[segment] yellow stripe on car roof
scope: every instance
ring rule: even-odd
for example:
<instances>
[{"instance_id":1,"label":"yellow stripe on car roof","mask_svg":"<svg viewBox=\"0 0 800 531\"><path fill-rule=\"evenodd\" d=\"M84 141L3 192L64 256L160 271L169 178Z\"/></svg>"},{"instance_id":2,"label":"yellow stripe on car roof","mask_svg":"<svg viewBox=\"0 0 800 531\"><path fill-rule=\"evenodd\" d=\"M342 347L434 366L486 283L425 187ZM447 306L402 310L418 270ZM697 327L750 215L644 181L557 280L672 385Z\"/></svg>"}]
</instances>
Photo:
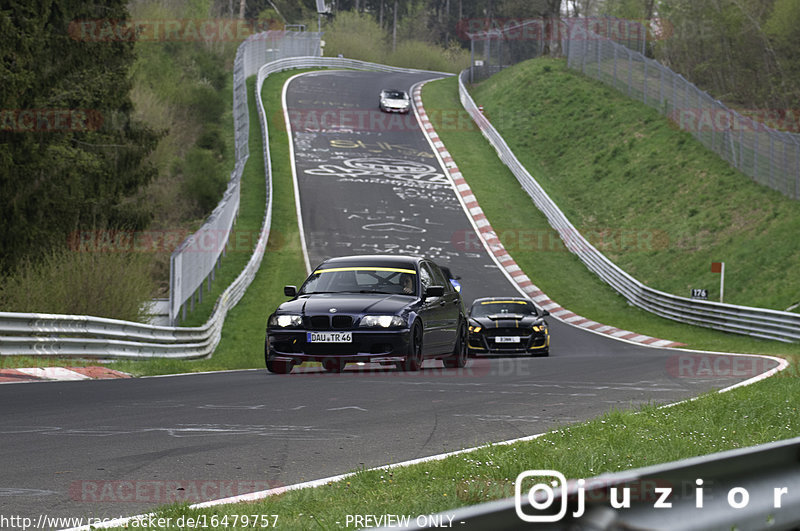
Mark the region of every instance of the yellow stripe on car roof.
<instances>
[{"instance_id":1,"label":"yellow stripe on car roof","mask_svg":"<svg viewBox=\"0 0 800 531\"><path fill-rule=\"evenodd\" d=\"M501 304L499 303L508 304L520 304L525 305L529 304L525 301L502 300L497 300L495 301L486 301L481 303L482 305L489 304Z\"/></svg>"},{"instance_id":2,"label":"yellow stripe on car roof","mask_svg":"<svg viewBox=\"0 0 800 531\"><path fill-rule=\"evenodd\" d=\"M339 272L344 271L379 271L396 272L403 273L416 274L416 270L396 268L382 267L341 267L337 268L321 269L314 272L317 273Z\"/></svg>"}]
</instances>

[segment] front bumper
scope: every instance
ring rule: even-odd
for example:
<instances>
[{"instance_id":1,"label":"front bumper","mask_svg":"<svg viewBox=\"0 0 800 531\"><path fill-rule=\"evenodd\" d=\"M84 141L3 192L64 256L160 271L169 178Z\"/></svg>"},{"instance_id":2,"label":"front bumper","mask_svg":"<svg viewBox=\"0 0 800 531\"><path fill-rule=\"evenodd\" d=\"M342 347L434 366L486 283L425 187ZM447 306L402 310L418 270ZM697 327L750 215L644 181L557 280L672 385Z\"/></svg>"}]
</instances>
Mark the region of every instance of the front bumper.
<instances>
[{"instance_id":1,"label":"front bumper","mask_svg":"<svg viewBox=\"0 0 800 531\"><path fill-rule=\"evenodd\" d=\"M383 105L381 105L381 110L388 113L397 113L406 114L410 112L410 106L404 107L390 107Z\"/></svg>"},{"instance_id":2,"label":"front bumper","mask_svg":"<svg viewBox=\"0 0 800 531\"><path fill-rule=\"evenodd\" d=\"M307 330L280 331L276 330L268 330L265 348L269 359L277 361L291 361L297 364L307 361L317 361L334 360L342 362L398 362L404 360L409 350L410 329L390 330L380 330L371 329L346 331L352 333L352 343L307 343Z\"/></svg>"},{"instance_id":3,"label":"front bumper","mask_svg":"<svg viewBox=\"0 0 800 531\"><path fill-rule=\"evenodd\" d=\"M519 335L520 342L516 343L499 343L495 341L493 336L489 336L481 332L477 334L473 332L469 334L468 345L470 354L534 354L549 347L549 332L534 332L527 335Z\"/></svg>"}]
</instances>

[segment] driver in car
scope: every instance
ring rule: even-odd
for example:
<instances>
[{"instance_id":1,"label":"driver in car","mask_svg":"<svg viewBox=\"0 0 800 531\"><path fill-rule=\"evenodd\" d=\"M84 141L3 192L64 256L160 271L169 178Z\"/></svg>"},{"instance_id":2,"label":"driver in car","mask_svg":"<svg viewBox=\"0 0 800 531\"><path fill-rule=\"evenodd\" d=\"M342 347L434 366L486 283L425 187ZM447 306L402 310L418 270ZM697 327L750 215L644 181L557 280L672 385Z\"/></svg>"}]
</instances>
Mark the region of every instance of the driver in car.
<instances>
[{"instance_id":1,"label":"driver in car","mask_svg":"<svg viewBox=\"0 0 800 531\"><path fill-rule=\"evenodd\" d=\"M414 285L413 276L407 273L403 273L400 278L400 284L402 288L404 294L413 294L415 290L414 289Z\"/></svg>"}]
</instances>

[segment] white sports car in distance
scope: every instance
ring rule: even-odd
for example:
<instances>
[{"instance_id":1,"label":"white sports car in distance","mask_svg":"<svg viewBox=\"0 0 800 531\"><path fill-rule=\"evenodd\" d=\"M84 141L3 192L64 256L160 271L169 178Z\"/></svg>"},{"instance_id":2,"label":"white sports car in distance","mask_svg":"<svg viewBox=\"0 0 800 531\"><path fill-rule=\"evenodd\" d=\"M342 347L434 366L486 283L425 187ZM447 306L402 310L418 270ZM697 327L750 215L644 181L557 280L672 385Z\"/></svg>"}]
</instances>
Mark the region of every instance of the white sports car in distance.
<instances>
[{"instance_id":1,"label":"white sports car in distance","mask_svg":"<svg viewBox=\"0 0 800 531\"><path fill-rule=\"evenodd\" d=\"M389 112L408 113L410 110L410 100L409 96L405 91L392 89L383 89L380 94L380 101L379 105L381 110L385 112Z\"/></svg>"}]
</instances>

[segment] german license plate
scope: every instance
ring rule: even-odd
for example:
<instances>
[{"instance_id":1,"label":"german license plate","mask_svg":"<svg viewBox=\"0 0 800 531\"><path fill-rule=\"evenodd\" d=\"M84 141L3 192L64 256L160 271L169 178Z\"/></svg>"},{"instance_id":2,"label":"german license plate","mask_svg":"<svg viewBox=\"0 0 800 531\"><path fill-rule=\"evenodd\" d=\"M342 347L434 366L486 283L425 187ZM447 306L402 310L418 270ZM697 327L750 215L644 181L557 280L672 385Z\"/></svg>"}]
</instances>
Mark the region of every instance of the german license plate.
<instances>
[{"instance_id":1,"label":"german license plate","mask_svg":"<svg viewBox=\"0 0 800 531\"><path fill-rule=\"evenodd\" d=\"M520 337L518 336L497 336L494 340L498 343L519 343L520 341Z\"/></svg>"},{"instance_id":2,"label":"german license plate","mask_svg":"<svg viewBox=\"0 0 800 531\"><path fill-rule=\"evenodd\" d=\"M352 343L352 332L307 332L307 342L312 343Z\"/></svg>"}]
</instances>

